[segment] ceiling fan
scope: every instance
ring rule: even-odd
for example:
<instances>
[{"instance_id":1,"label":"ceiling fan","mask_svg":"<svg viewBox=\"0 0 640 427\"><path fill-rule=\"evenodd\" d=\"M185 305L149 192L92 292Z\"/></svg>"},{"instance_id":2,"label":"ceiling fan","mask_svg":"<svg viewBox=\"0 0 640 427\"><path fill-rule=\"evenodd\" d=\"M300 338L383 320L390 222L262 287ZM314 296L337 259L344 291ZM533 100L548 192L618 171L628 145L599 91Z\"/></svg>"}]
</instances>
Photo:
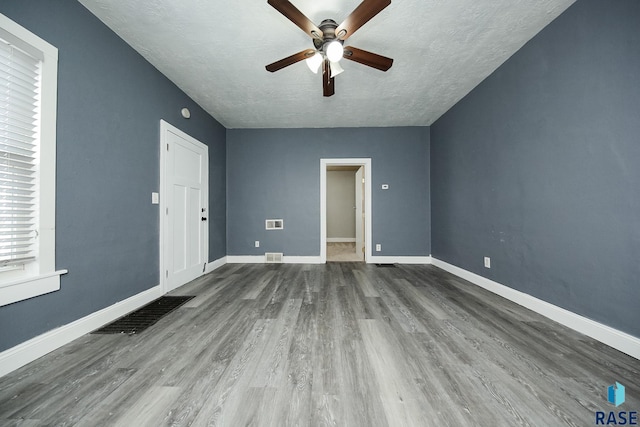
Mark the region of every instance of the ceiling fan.
<instances>
[{"instance_id":1,"label":"ceiling fan","mask_svg":"<svg viewBox=\"0 0 640 427\"><path fill-rule=\"evenodd\" d=\"M322 66L323 95L327 97L335 94L334 77L343 71L339 64L340 59L343 58L384 71L388 70L392 65L393 59L350 46L343 46L344 41L354 33L362 26L389 5L392 0L363 0L349 16L339 25L333 19L325 19L317 26L290 2L286 0L268 0L268 3L305 32L312 37L314 49L307 49L265 66L267 71L274 72L305 59L310 69L316 74Z\"/></svg>"}]
</instances>

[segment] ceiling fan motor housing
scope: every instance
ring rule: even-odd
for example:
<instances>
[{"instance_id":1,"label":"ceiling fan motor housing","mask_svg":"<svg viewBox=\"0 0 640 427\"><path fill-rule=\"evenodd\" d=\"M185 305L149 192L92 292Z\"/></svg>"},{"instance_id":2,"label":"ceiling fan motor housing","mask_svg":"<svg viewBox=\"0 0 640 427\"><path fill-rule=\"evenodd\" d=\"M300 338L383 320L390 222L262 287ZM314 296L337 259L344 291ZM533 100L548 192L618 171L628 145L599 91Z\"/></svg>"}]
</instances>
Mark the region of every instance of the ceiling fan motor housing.
<instances>
[{"instance_id":1,"label":"ceiling fan motor housing","mask_svg":"<svg viewBox=\"0 0 640 427\"><path fill-rule=\"evenodd\" d=\"M313 38L314 47L319 51L324 51L324 47L329 43L337 39L335 32L338 25L334 20L330 19L326 19L321 22L318 28L323 32L323 38ZM343 43L342 40L337 40Z\"/></svg>"}]
</instances>

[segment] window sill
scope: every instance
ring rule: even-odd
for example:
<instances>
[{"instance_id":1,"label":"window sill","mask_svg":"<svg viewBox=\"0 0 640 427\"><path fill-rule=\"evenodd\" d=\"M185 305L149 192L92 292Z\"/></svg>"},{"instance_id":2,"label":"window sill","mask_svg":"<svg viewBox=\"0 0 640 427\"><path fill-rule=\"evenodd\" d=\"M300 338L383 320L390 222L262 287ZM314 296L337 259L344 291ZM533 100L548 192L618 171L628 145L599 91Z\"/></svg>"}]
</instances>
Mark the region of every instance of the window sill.
<instances>
[{"instance_id":1,"label":"window sill","mask_svg":"<svg viewBox=\"0 0 640 427\"><path fill-rule=\"evenodd\" d=\"M47 274L27 277L4 283L0 283L0 306L3 306L59 290L60 288L60 275L68 273L68 270L60 270Z\"/></svg>"}]
</instances>

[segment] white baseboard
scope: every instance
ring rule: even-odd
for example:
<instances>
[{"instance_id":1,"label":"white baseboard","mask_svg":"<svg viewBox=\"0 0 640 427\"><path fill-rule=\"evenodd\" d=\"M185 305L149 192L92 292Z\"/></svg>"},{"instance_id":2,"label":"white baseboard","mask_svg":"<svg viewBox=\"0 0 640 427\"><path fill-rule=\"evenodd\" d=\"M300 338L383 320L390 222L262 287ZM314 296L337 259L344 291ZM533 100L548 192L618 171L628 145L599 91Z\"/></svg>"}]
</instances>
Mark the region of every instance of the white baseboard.
<instances>
[{"instance_id":1,"label":"white baseboard","mask_svg":"<svg viewBox=\"0 0 640 427\"><path fill-rule=\"evenodd\" d=\"M378 257L369 258L369 263L432 264L466 280L579 332L584 334L640 360L640 338L625 333L496 282L432 257ZM161 286L157 286L63 326L36 337L0 353L0 377L5 375L86 334L162 296ZM265 263L264 256L226 256L208 264L206 272L210 272L227 263ZM316 264L321 263L321 258L313 256L284 256L284 263L301 263Z\"/></svg>"},{"instance_id":2,"label":"white baseboard","mask_svg":"<svg viewBox=\"0 0 640 427\"><path fill-rule=\"evenodd\" d=\"M88 333L93 331L146 304L163 295L161 288L159 285L82 318L38 336L0 353L0 377L5 375Z\"/></svg>"},{"instance_id":3,"label":"white baseboard","mask_svg":"<svg viewBox=\"0 0 640 427\"><path fill-rule=\"evenodd\" d=\"M226 256L226 262L232 264L242 263L251 264L260 264L265 263L265 255L245 255L239 256ZM283 256L283 263L288 264L322 264L321 256Z\"/></svg>"},{"instance_id":4,"label":"white baseboard","mask_svg":"<svg viewBox=\"0 0 640 427\"><path fill-rule=\"evenodd\" d=\"M283 256L283 262L289 264L323 264L322 260L320 256Z\"/></svg>"},{"instance_id":5,"label":"white baseboard","mask_svg":"<svg viewBox=\"0 0 640 427\"><path fill-rule=\"evenodd\" d=\"M395 263L402 264L431 264L431 256L375 256L368 258L367 263L391 264ZM245 255L239 256L236 255L232 256L226 256L226 263L237 263L258 264L265 263L265 257L262 255ZM322 258L319 256L283 256L283 263L290 264L323 264Z\"/></svg>"},{"instance_id":6,"label":"white baseboard","mask_svg":"<svg viewBox=\"0 0 640 427\"><path fill-rule=\"evenodd\" d=\"M432 264L455 275L503 297L583 334L612 347L635 358L640 360L640 338L631 335L582 316L532 296L496 282L440 260L433 258Z\"/></svg>"},{"instance_id":7,"label":"white baseboard","mask_svg":"<svg viewBox=\"0 0 640 427\"><path fill-rule=\"evenodd\" d=\"M326 240L327 243L352 243L356 242L356 238L342 237L327 237Z\"/></svg>"},{"instance_id":8,"label":"white baseboard","mask_svg":"<svg viewBox=\"0 0 640 427\"><path fill-rule=\"evenodd\" d=\"M431 264L431 256L370 256L366 263L375 264L396 264L394 263L403 264Z\"/></svg>"},{"instance_id":9,"label":"white baseboard","mask_svg":"<svg viewBox=\"0 0 640 427\"><path fill-rule=\"evenodd\" d=\"M225 256L211 262L207 263L205 270L205 274L207 274L221 267L227 263L227 257Z\"/></svg>"},{"instance_id":10,"label":"white baseboard","mask_svg":"<svg viewBox=\"0 0 640 427\"><path fill-rule=\"evenodd\" d=\"M227 258L227 263L232 264L255 264L266 263L265 256L263 255L227 255L226 260Z\"/></svg>"}]
</instances>

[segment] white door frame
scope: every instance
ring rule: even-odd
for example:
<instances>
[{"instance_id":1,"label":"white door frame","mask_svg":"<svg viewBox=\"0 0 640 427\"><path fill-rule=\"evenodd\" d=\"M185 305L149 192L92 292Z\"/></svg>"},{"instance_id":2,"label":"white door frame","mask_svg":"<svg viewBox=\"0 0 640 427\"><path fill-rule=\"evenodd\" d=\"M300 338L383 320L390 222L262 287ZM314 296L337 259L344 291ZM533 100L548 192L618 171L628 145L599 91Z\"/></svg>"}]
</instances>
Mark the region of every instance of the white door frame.
<instances>
[{"instance_id":1,"label":"white door frame","mask_svg":"<svg viewBox=\"0 0 640 427\"><path fill-rule=\"evenodd\" d=\"M372 196L372 178L371 158L322 158L320 172L320 212L321 222L320 226L321 256L321 263L326 263L327 225L326 211L327 169L328 166L364 166L365 178L365 262L371 263L372 255L372 210L371 206Z\"/></svg>"},{"instance_id":2,"label":"white door frame","mask_svg":"<svg viewBox=\"0 0 640 427\"><path fill-rule=\"evenodd\" d=\"M165 213L167 208L166 170L168 135L169 132L173 133L186 140L197 145L203 145L208 153L208 146L172 125L161 119L160 124L160 176L159 199L159 251L160 283L163 294L168 292L168 286L166 272L165 252L164 248L167 237L169 225L168 218ZM207 221L203 238L204 240L204 260L208 263L209 238L208 225ZM205 163L206 171L206 179L203 183L203 187L202 191L206 193L208 202L208 159ZM209 217L209 206L207 206L206 216Z\"/></svg>"},{"instance_id":3,"label":"white door frame","mask_svg":"<svg viewBox=\"0 0 640 427\"><path fill-rule=\"evenodd\" d=\"M365 256L363 242L366 243L366 239L364 235L363 224L365 227L367 222L364 213L364 206L363 202L365 198L364 191L364 185L366 181L364 177L365 166L361 166L354 174L355 178L354 186L355 186L355 204L354 208L355 224L355 231L356 253L359 259L363 261L365 260Z\"/></svg>"}]
</instances>

